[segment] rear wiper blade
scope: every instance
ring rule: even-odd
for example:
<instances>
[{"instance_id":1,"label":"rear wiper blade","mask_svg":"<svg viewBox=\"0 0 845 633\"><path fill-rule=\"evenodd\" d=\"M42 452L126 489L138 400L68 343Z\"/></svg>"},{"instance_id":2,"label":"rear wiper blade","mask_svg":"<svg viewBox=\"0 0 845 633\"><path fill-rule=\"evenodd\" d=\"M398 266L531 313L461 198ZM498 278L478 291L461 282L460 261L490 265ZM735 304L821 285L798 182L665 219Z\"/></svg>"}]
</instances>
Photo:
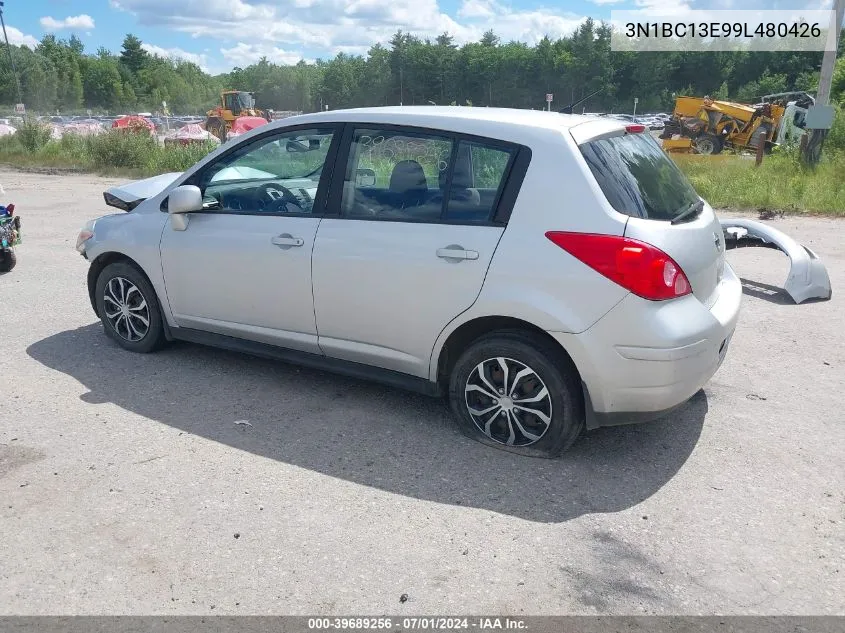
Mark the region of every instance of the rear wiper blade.
<instances>
[{"instance_id":1,"label":"rear wiper blade","mask_svg":"<svg viewBox=\"0 0 845 633\"><path fill-rule=\"evenodd\" d=\"M699 199L699 200L692 203L683 211L670 221L672 225L680 223L690 216L699 212L703 209L704 204L703 200Z\"/></svg>"}]
</instances>

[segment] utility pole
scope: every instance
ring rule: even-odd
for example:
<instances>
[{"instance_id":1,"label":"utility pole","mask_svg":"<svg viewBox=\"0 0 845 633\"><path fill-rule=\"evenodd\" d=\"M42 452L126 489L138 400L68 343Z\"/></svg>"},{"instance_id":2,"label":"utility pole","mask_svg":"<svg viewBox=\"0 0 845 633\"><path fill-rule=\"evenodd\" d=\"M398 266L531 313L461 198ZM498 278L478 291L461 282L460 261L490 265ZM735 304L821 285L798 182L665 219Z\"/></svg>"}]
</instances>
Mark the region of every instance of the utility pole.
<instances>
[{"instance_id":1,"label":"utility pole","mask_svg":"<svg viewBox=\"0 0 845 633\"><path fill-rule=\"evenodd\" d=\"M3 17L3 10L4 2L0 0L0 25L2 25L2 29L6 45L7 52L12 73L14 77L18 96L18 103L23 103L21 89L16 69L14 63Z\"/></svg>"},{"instance_id":2,"label":"utility pole","mask_svg":"<svg viewBox=\"0 0 845 633\"><path fill-rule=\"evenodd\" d=\"M837 0L834 11L835 13L834 22L830 27L834 34L828 36L832 41L832 48L828 48L824 53L820 74L819 87L816 103L823 105L829 104L833 73L837 56L838 42L840 38L843 27L843 17L845 14L845 0Z\"/></svg>"},{"instance_id":3,"label":"utility pole","mask_svg":"<svg viewBox=\"0 0 845 633\"><path fill-rule=\"evenodd\" d=\"M843 17L845 17L845 0L836 0L831 24L829 28L828 38L832 41L832 45L827 47L824 54L820 72L819 87L814 107L820 107L825 108L829 105L833 74L837 55L838 44L843 28ZM819 162L824 141L829 129L810 129L802 140L801 147L802 160L809 165L813 165Z\"/></svg>"}]
</instances>

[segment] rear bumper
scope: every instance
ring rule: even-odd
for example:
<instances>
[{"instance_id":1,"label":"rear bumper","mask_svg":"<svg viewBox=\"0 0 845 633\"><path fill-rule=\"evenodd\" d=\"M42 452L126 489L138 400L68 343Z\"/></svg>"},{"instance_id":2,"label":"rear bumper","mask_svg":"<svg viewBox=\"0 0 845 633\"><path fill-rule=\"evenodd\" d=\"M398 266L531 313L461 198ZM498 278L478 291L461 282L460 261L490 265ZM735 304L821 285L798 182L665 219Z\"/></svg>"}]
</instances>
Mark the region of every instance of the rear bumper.
<instances>
[{"instance_id":1,"label":"rear bumper","mask_svg":"<svg viewBox=\"0 0 845 633\"><path fill-rule=\"evenodd\" d=\"M589 329L579 334L550 332L569 353L580 373L583 381L588 428L647 421L664 416L683 404L709 380L724 360L738 319L742 291L740 281L726 263L717 299L709 309L692 295L666 302L652 302L630 294Z\"/></svg>"}]
</instances>

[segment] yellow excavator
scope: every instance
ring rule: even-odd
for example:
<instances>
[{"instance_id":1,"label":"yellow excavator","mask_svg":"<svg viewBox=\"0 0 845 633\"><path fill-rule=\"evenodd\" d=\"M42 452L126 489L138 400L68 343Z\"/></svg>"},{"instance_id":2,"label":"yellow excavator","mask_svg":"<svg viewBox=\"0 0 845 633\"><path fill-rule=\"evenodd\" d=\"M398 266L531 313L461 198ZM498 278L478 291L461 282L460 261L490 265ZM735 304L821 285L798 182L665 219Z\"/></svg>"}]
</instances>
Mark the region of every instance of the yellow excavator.
<instances>
[{"instance_id":1,"label":"yellow excavator","mask_svg":"<svg viewBox=\"0 0 845 633\"><path fill-rule=\"evenodd\" d=\"M677 97L672 119L666 125L660 136L664 150L668 152L710 154L717 154L726 148L737 150L755 150L762 142L767 152L775 145L800 136L803 132L803 123L808 107L814 103L813 97L802 92L765 95L760 103L753 105L711 99L708 95L702 98L685 96Z\"/></svg>"},{"instance_id":2,"label":"yellow excavator","mask_svg":"<svg viewBox=\"0 0 845 633\"><path fill-rule=\"evenodd\" d=\"M220 139L225 142L235 120L241 117L259 117L267 119L266 113L256 108L254 93L245 91L228 90L221 93L220 105L207 112L207 118L205 122L205 129Z\"/></svg>"}]
</instances>

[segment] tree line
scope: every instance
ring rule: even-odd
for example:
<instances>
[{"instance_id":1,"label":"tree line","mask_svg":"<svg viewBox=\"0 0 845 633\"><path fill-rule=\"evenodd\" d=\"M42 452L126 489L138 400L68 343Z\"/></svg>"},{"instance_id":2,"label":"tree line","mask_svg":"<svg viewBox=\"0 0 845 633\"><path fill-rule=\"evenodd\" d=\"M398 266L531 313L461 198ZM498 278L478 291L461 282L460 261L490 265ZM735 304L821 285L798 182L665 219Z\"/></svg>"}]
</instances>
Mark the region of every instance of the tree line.
<instances>
[{"instance_id":1,"label":"tree line","mask_svg":"<svg viewBox=\"0 0 845 633\"><path fill-rule=\"evenodd\" d=\"M374 45L364 57L341 53L330 59L280 66L264 58L257 63L212 77L195 64L181 59L167 59L148 53L135 35L127 35L118 54L102 48L87 54L80 39L73 35L66 41L47 34L33 50L25 46L11 47L23 100L30 112L50 113L158 111L164 100L172 113L200 114L218 102L221 89L254 90L258 106L264 109L308 111L378 105L446 104L530 108L545 108L545 94L553 93L555 110L597 92L575 110L631 112L634 98L639 100L637 111L671 111L674 94L705 95L751 103L764 94L796 90L816 91L822 52L623 52L610 50L610 26L588 19L569 36L554 40L546 37L533 46L519 42L503 42L490 30L479 41L458 45L447 32L431 40L400 31L387 43ZM14 77L8 64L0 66L0 104L14 104L18 99ZM843 36L834 80L833 99L845 99L845 40Z\"/></svg>"}]
</instances>

